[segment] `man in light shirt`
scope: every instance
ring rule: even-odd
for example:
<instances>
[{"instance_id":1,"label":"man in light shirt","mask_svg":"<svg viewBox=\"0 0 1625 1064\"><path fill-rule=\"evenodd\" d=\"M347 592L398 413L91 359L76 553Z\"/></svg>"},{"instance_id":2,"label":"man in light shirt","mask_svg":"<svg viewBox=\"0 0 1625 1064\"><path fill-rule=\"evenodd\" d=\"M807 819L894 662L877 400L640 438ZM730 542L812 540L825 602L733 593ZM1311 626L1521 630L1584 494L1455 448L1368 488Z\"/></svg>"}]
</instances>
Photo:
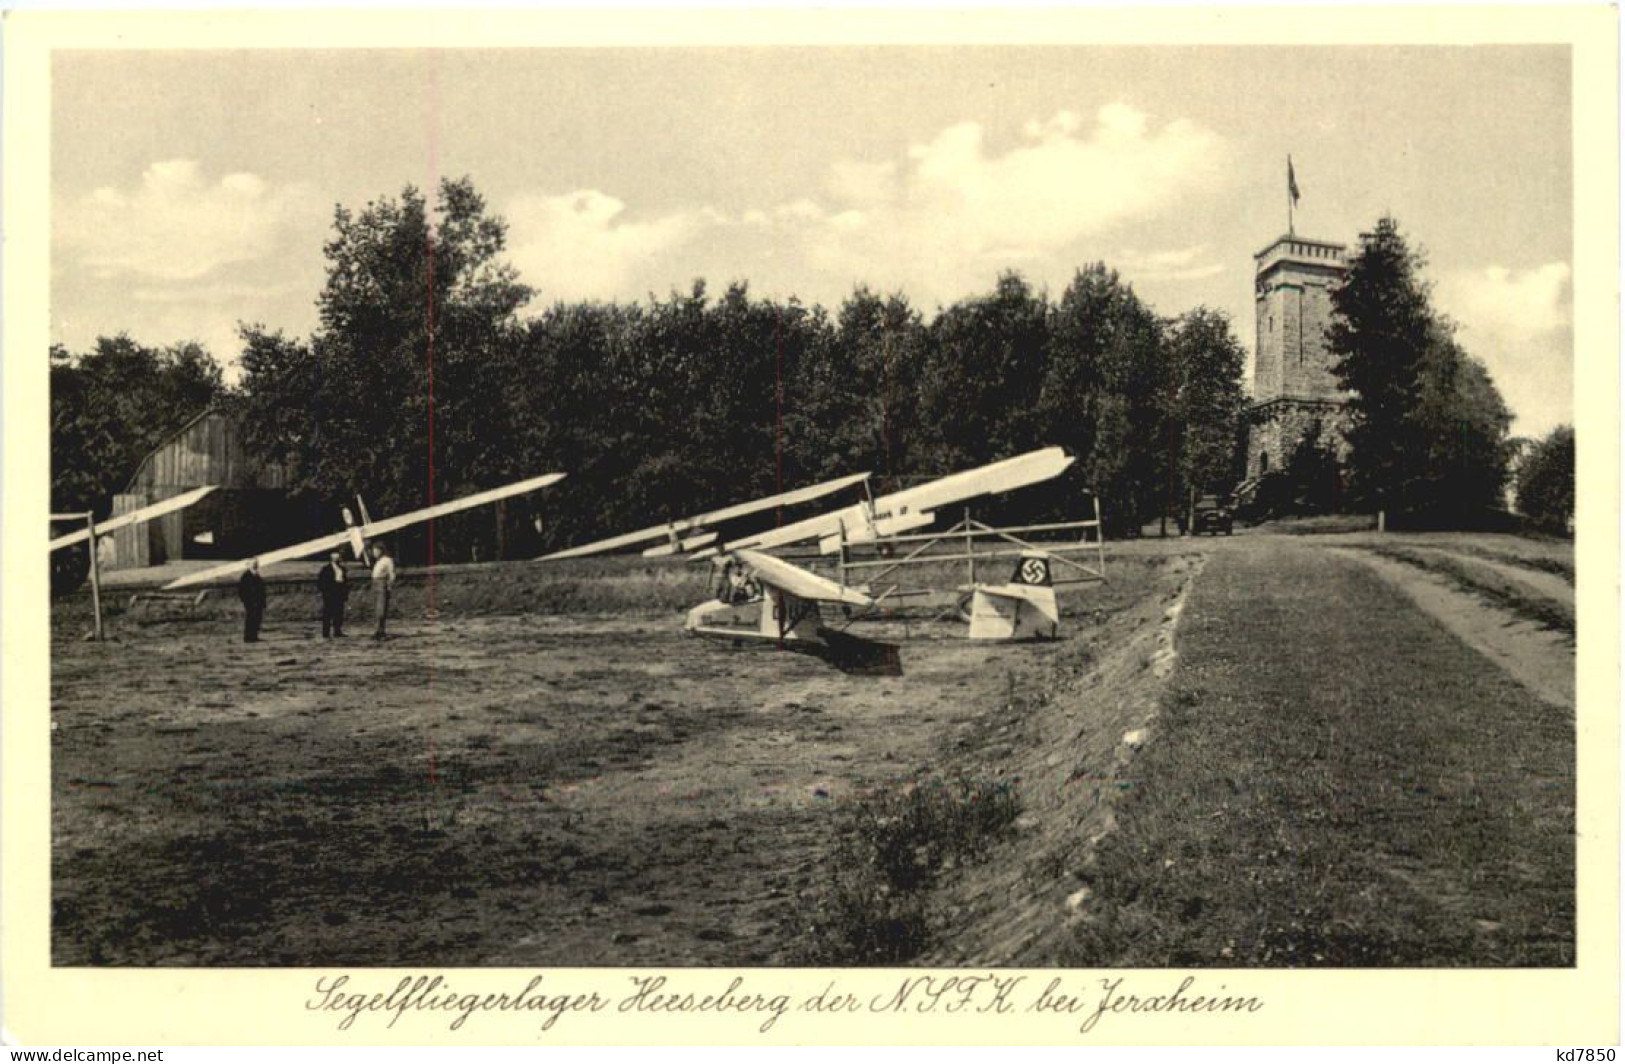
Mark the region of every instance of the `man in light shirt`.
<instances>
[{"instance_id":1,"label":"man in light shirt","mask_svg":"<svg viewBox=\"0 0 1625 1064\"><path fill-rule=\"evenodd\" d=\"M396 579L395 566L386 546L380 542L372 545L373 561L371 580L374 594L377 625L373 638L378 641L387 638L385 629L392 588Z\"/></svg>"}]
</instances>

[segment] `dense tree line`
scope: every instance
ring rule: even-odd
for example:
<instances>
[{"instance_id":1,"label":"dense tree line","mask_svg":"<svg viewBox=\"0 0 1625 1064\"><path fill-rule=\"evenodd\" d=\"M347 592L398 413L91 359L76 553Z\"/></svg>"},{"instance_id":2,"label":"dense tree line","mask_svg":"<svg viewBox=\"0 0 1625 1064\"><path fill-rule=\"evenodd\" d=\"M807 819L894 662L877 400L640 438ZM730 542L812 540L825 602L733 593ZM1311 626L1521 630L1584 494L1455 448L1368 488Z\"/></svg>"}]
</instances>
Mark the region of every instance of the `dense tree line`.
<instances>
[{"instance_id":1,"label":"dense tree line","mask_svg":"<svg viewBox=\"0 0 1625 1064\"><path fill-rule=\"evenodd\" d=\"M568 471L570 479L541 498L511 503L498 525L487 515L440 523L433 551L441 559L528 553L855 471L871 470L880 491L1054 443L1080 458L1065 484L1012 499L1006 513L1024 517L1081 516L1097 491L1109 519L1124 527L1180 510L1192 493L1227 489L1234 481L1243 353L1222 313L1201 307L1171 321L1157 316L1122 278L1101 263L1080 269L1056 299L1009 272L989 290L925 315L904 296L858 289L835 309L756 297L742 281L714 296L704 285L635 303L557 303L524 316L533 294L503 258L505 230L467 179L442 183L433 201L414 189L335 214L316 331L307 339L244 325L240 385L227 400L241 412L254 451L287 467L294 495L332 508L360 490L375 513L398 512L547 470ZM88 451L64 435L56 487L95 494L98 485L73 486L63 475L90 466L117 480L134 468L130 456ZM170 406L185 418L221 396L217 371L211 385ZM155 419L131 450L135 458L175 426ZM420 557L430 546L422 539L403 545Z\"/></svg>"},{"instance_id":2,"label":"dense tree line","mask_svg":"<svg viewBox=\"0 0 1625 1064\"><path fill-rule=\"evenodd\" d=\"M883 296L861 287L834 309L755 297L741 281L714 297L703 284L639 303L556 303L527 318L521 313L536 295L504 260L505 227L466 179L442 183L433 201L411 187L359 209L336 208L316 331L306 339L244 325L240 387L228 393L217 364L194 343L153 350L119 335L78 356L52 349L53 508L105 507L143 455L202 409L224 402L241 414L254 452L287 467L296 502L322 512L362 491L378 513L399 512L550 469L572 473L568 488L510 505L497 518L467 517L422 530L407 552L448 558L534 551L859 470L873 471L880 491L1054 443L1080 458L1070 481L1008 502L996 516L1051 519L1086 512L1092 492L1120 529L1181 512L1195 494L1225 490L1237 480L1244 354L1223 314L1201 306L1173 320L1157 316L1116 272L1098 263L1079 269L1056 299L1014 274L927 317L899 293ZM1388 217L1363 237L1335 300L1328 340L1352 402L1347 469L1336 469L1326 440L1307 440L1282 475L1295 479L1291 494L1320 508L1348 505L1453 522L1498 505L1508 475L1510 415L1483 366L1456 344L1450 323L1431 308L1421 258ZM1561 508L1560 488L1529 487L1530 507ZM1549 440L1525 476L1547 477Z\"/></svg>"}]
</instances>

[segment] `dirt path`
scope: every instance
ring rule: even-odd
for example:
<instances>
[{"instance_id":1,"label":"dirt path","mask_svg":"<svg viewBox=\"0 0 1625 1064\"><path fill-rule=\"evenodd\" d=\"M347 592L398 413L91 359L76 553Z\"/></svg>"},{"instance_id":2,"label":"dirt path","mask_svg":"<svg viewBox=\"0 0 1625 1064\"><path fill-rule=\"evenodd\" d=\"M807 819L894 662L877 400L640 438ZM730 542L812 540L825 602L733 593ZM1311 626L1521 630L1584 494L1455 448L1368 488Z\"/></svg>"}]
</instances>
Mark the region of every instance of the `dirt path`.
<instances>
[{"instance_id":1,"label":"dirt path","mask_svg":"<svg viewBox=\"0 0 1625 1064\"><path fill-rule=\"evenodd\" d=\"M1573 583L1558 574L1509 563L1467 551L1453 550L1447 547L1428 547L1411 548L1426 553L1444 555L1464 563L1481 566L1505 578L1566 606L1572 615L1575 602L1575 588Z\"/></svg>"},{"instance_id":2,"label":"dirt path","mask_svg":"<svg viewBox=\"0 0 1625 1064\"><path fill-rule=\"evenodd\" d=\"M1576 677L1574 652L1563 635L1488 604L1439 577L1406 564L1354 549L1328 548L1333 554L1361 561L1407 595L1420 608L1443 624L1452 634L1490 659L1541 699L1553 705L1572 710L1575 704ZM1547 577L1567 591L1567 602L1572 609L1574 589L1558 577L1469 556L1471 562L1491 567L1534 587L1533 577Z\"/></svg>"},{"instance_id":3,"label":"dirt path","mask_svg":"<svg viewBox=\"0 0 1625 1064\"><path fill-rule=\"evenodd\" d=\"M1068 864L1081 900L1072 941L1048 962L1073 967L1549 967L1575 963L1574 715L1530 695L1526 684L1559 685L1561 674L1522 681L1485 663L1479 642L1528 639L1555 663L1573 657L1541 644L1547 632L1514 631L1478 600L1435 586L1413 568L1322 545L1310 537L1241 537L1215 546L1191 590L1178 626L1178 656L1150 740L1128 767L1112 831L1087 860Z\"/></svg>"}]
</instances>

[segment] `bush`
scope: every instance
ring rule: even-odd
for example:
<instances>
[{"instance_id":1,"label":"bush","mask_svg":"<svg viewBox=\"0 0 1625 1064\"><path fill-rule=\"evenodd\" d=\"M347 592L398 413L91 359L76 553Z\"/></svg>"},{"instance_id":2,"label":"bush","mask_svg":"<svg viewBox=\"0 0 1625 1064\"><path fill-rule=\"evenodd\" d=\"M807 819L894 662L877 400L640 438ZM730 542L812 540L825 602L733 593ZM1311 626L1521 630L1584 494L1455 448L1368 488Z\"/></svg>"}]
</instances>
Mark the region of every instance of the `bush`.
<instances>
[{"instance_id":1,"label":"bush","mask_svg":"<svg viewBox=\"0 0 1625 1064\"><path fill-rule=\"evenodd\" d=\"M934 778L916 781L900 790L867 797L844 809L829 881L817 900L811 923L810 964L888 965L905 961L922 951L930 935L926 893L943 871L979 861L1014 822L1021 809L1019 796L1010 781L975 779L962 774L950 780Z\"/></svg>"}]
</instances>

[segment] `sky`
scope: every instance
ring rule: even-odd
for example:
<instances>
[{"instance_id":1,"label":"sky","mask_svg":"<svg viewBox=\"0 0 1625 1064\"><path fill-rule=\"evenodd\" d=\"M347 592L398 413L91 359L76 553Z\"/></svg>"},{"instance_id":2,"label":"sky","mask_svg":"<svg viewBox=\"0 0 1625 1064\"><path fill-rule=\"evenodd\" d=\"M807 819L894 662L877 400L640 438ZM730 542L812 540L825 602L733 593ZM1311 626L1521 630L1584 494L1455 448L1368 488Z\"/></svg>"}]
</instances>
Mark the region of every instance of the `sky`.
<instances>
[{"instance_id":1,"label":"sky","mask_svg":"<svg viewBox=\"0 0 1625 1064\"><path fill-rule=\"evenodd\" d=\"M1161 315L1205 305L1226 311L1248 350L1253 346L1253 255L1287 230L1286 158L1291 154L1301 195L1294 224L1300 235L1351 244L1386 213L1425 254L1436 306L1457 323L1460 343L1487 364L1525 436L1573 421L1571 69L1567 47L1055 47L927 47L398 50L61 51L52 65L52 340L78 352L119 331L152 345L197 339L234 372L239 320L307 337L314 328L333 211L466 174L509 227L507 256L537 293L530 314L562 299L645 300L705 279L713 293L740 279L756 294L836 307L857 285L904 294L924 312L988 290L1011 268L1057 298L1077 269L1100 260L1117 269Z\"/></svg>"}]
</instances>

